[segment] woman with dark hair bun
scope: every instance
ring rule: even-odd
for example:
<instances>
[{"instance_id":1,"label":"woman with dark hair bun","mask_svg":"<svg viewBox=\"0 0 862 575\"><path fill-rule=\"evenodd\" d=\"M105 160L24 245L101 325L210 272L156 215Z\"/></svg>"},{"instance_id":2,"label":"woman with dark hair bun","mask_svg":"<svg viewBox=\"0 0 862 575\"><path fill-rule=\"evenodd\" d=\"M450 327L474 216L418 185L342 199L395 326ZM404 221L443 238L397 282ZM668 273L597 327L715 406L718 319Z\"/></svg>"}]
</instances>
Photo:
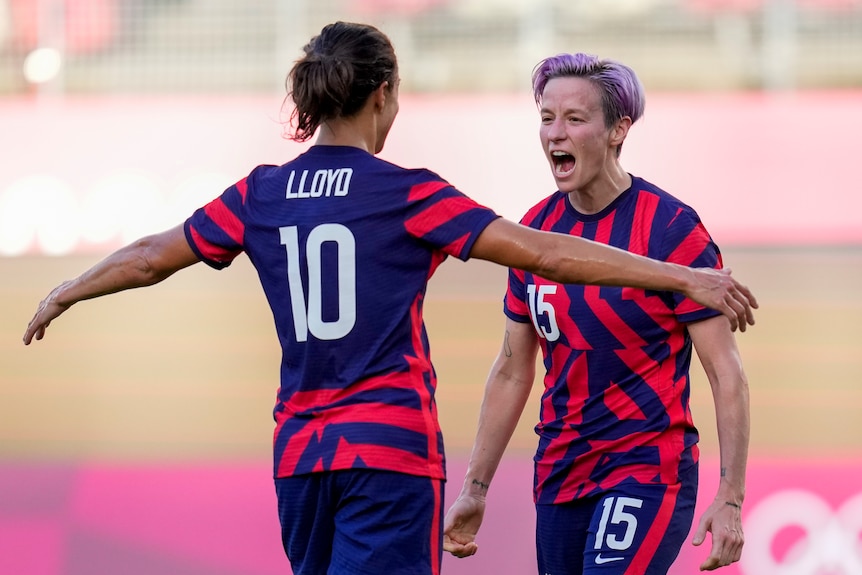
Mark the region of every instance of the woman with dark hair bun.
<instances>
[{"instance_id":1,"label":"woman with dark hair bun","mask_svg":"<svg viewBox=\"0 0 862 575\"><path fill-rule=\"evenodd\" d=\"M582 239L537 231L502 219L427 169L406 169L377 158L398 112L399 81L396 57L388 37L372 26L339 22L327 26L309 42L288 76L287 89L294 103L293 138L302 142L317 134L313 147L283 165L260 165L178 226L123 247L78 277L55 288L40 305L24 336L25 343L42 338L49 323L78 301L155 283L200 260L219 270L244 251L256 269L272 312L283 353L280 386L274 411L274 474L284 547L295 575L344 574L438 574L443 550L444 450L434 399L436 380L422 316L426 284L436 268L450 255L464 260L474 257L533 272L560 282L635 286L679 291L723 313L741 330L753 321L754 296L726 272L665 264Z\"/></svg>"}]
</instances>

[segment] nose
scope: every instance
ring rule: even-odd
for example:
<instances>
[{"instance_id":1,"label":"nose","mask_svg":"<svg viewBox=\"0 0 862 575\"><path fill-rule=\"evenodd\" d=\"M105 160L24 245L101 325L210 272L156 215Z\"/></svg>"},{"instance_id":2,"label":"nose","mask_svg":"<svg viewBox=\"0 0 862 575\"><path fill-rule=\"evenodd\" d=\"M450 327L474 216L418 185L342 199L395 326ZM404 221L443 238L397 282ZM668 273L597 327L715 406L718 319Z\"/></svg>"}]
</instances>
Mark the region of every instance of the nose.
<instances>
[{"instance_id":1,"label":"nose","mask_svg":"<svg viewBox=\"0 0 862 575\"><path fill-rule=\"evenodd\" d=\"M565 138L565 131L564 122L559 119L554 119L548 124L546 124L546 134L549 140L554 141L558 141Z\"/></svg>"}]
</instances>

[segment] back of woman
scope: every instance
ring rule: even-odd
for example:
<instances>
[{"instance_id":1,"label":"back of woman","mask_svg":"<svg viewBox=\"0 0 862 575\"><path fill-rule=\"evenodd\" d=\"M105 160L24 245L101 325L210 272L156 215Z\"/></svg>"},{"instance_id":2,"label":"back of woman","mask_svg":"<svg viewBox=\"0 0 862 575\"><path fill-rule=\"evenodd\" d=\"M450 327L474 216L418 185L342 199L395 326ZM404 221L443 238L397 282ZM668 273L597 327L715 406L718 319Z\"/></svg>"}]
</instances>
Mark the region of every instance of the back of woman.
<instances>
[{"instance_id":1,"label":"back of woman","mask_svg":"<svg viewBox=\"0 0 862 575\"><path fill-rule=\"evenodd\" d=\"M434 405L435 381L422 314L426 284L434 270L449 254L466 260L477 235L497 215L471 201L431 171L402 169L356 147L317 145L284 166L261 166L191 217L186 225L187 235L202 260L215 267L223 267L242 250L246 252L256 268L273 313L283 353L280 390L275 412L275 477L354 467L357 456L364 466L438 478L444 478L442 443ZM342 457L337 446L343 441L350 445L350 457Z\"/></svg>"}]
</instances>

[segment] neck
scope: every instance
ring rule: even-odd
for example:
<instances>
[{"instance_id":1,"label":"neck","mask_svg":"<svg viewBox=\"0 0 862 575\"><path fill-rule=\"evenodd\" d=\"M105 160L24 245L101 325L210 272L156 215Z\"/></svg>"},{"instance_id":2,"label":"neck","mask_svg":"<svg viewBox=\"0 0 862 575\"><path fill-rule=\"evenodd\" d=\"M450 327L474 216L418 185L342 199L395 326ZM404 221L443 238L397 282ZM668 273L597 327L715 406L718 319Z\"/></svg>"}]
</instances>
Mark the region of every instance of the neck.
<instances>
[{"instance_id":1,"label":"neck","mask_svg":"<svg viewBox=\"0 0 862 575\"><path fill-rule=\"evenodd\" d=\"M631 177L619 164L615 164L612 168L604 171L586 186L569 192L568 197L571 204L575 209L584 214L595 214L604 209L631 186Z\"/></svg>"},{"instance_id":2,"label":"neck","mask_svg":"<svg viewBox=\"0 0 862 575\"><path fill-rule=\"evenodd\" d=\"M368 103L357 113L349 117L339 117L326 120L319 125L316 144L321 145L347 146L361 149L373 155L379 151L377 116L370 98Z\"/></svg>"}]
</instances>

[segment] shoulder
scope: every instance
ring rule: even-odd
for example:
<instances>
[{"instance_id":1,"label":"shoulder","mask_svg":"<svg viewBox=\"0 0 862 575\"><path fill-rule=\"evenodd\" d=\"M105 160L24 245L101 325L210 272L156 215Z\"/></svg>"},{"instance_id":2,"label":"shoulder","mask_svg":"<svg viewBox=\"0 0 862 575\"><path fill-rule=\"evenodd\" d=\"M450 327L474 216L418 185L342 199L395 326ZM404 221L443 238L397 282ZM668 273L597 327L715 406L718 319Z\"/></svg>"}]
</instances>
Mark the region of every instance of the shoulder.
<instances>
[{"instance_id":1,"label":"shoulder","mask_svg":"<svg viewBox=\"0 0 862 575\"><path fill-rule=\"evenodd\" d=\"M261 164L253 168L246 177L245 180L250 184L256 181L264 180L275 176L282 170L283 166L272 165L268 164Z\"/></svg>"},{"instance_id":2,"label":"shoulder","mask_svg":"<svg viewBox=\"0 0 862 575\"><path fill-rule=\"evenodd\" d=\"M656 212L664 214L668 218L669 222L681 218L689 221L700 222L700 218L695 209L691 206L676 196L668 192L656 185L642 178L636 176L632 176L632 190L637 194L633 194L638 202L644 194L652 197L652 203Z\"/></svg>"},{"instance_id":3,"label":"shoulder","mask_svg":"<svg viewBox=\"0 0 862 575\"><path fill-rule=\"evenodd\" d=\"M374 178L380 184L389 188L409 190L417 186L432 184L434 188L439 189L446 187L452 187L450 183L434 171L426 168L408 168L370 154L363 158L363 164L360 169L369 176Z\"/></svg>"},{"instance_id":4,"label":"shoulder","mask_svg":"<svg viewBox=\"0 0 862 575\"><path fill-rule=\"evenodd\" d=\"M565 202L566 196L563 192L556 191L543 199L530 208L520 220L521 224L533 227L539 227L543 221L547 219L550 214L565 209Z\"/></svg>"},{"instance_id":5,"label":"shoulder","mask_svg":"<svg viewBox=\"0 0 862 575\"><path fill-rule=\"evenodd\" d=\"M398 177L411 184L418 184L434 182L450 185L448 181L432 170L425 168L407 168L379 158L375 158L381 170L396 174Z\"/></svg>"}]
</instances>

